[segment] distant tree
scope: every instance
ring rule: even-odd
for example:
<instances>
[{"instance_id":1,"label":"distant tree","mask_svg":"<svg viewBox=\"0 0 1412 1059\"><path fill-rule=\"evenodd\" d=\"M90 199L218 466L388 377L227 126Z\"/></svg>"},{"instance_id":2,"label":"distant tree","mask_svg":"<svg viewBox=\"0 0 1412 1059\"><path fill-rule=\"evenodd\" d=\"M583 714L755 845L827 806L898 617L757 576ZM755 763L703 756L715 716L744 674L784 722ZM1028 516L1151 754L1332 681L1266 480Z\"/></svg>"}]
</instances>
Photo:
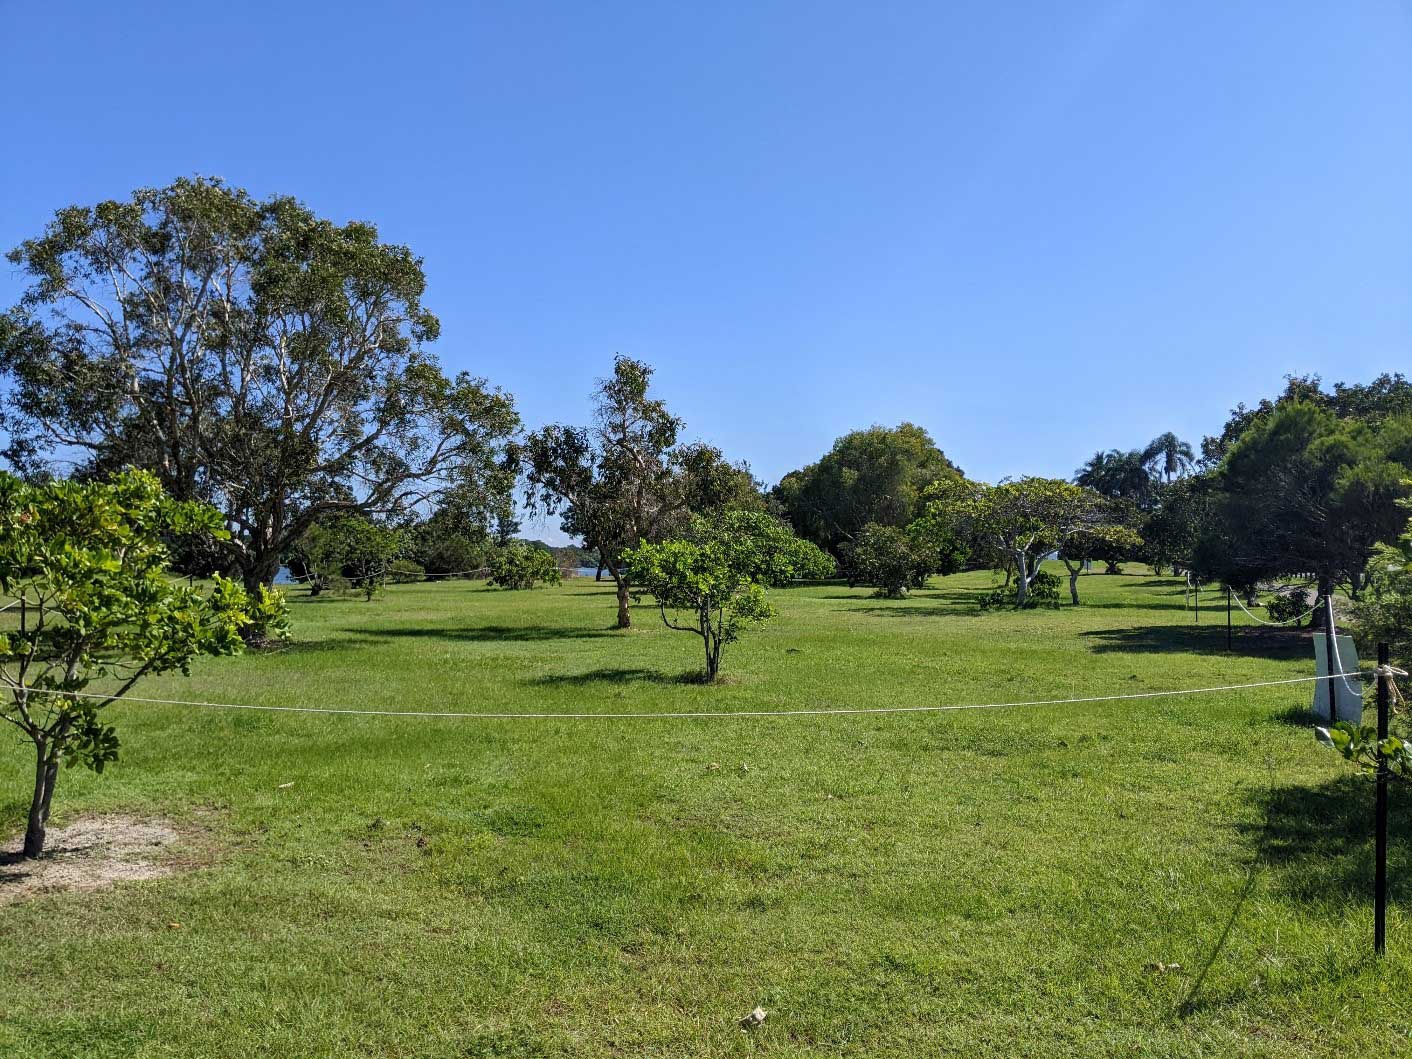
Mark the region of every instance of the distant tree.
<instances>
[{"instance_id":1,"label":"distant tree","mask_svg":"<svg viewBox=\"0 0 1412 1059\"><path fill-rule=\"evenodd\" d=\"M1094 561L1103 561L1110 572L1118 572L1117 564L1137 556L1143 542L1137 531L1122 522L1122 515L1095 495L1091 502L1077 501L1060 527L1058 556L1068 571L1071 603L1076 606L1081 604L1077 582L1085 564Z\"/></svg>"},{"instance_id":2,"label":"distant tree","mask_svg":"<svg viewBox=\"0 0 1412 1059\"><path fill-rule=\"evenodd\" d=\"M449 379L425 348L439 333L438 319L421 305L425 282L421 261L406 247L384 244L370 223L332 224L288 196L258 201L218 180L197 178L135 192L130 199L62 209L41 236L24 242L8 256L30 283L14 310L0 316L0 375L6 380L3 425L9 435L8 460L24 474L41 473L46 455L59 451L81 455L80 478L131 465L152 470L172 496L216 505L232 533L218 544L226 567L237 570L248 590L273 583L283 555L320 518L334 512L381 514L399 511L452 486L507 495L514 476L505 443L519 425L510 398L465 373Z\"/></svg>"},{"instance_id":3,"label":"distant tree","mask_svg":"<svg viewBox=\"0 0 1412 1059\"><path fill-rule=\"evenodd\" d=\"M1226 455L1215 475L1215 518L1210 521L1199 550L1212 558L1204 562L1231 583L1310 572L1317 577L1320 603L1341 581L1360 579L1377 544L1394 540L1405 521L1397 502L1409 492L1405 480L1412 475L1412 417L1391 418L1376 424L1341 419L1313 402L1295 401L1283 404L1248 428Z\"/></svg>"},{"instance_id":4,"label":"distant tree","mask_svg":"<svg viewBox=\"0 0 1412 1059\"><path fill-rule=\"evenodd\" d=\"M659 542L688 525L691 515L720 511L741 495L748 470L728 463L717 449L704 444L679 444L682 421L668 412L664 403L647 395L653 369L644 363L620 355L615 359L613 376L600 382L595 401L595 425L588 429L554 424L529 436L525 448L528 505L551 513L563 511L562 528L596 550L617 584L618 628L630 627L631 574L622 557L625 551L641 542Z\"/></svg>"},{"instance_id":5,"label":"distant tree","mask_svg":"<svg viewBox=\"0 0 1412 1059\"><path fill-rule=\"evenodd\" d=\"M1144 508L1150 505L1156 492L1156 483L1141 450L1111 450L1098 452L1076 472L1074 482L1107 498L1126 500Z\"/></svg>"},{"instance_id":6,"label":"distant tree","mask_svg":"<svg viewBox=\"0 0 1412 1059\"><path fill-rule=\"evenodd\" d=\"M6 632L0 635L0 676L8 697L0 706L0 719L20 730L35 748L35 770L23 848L25 858L41 855L60 765L82 765L99 772L118 755L119 743L114 727L105 721L104 709L124 696L145 676L187 669L196 656L237 654L244 648L240 631L253 622L281 637L286 627L283 597L261 587L253 598L237 584L218 576L208 594L168 577L166 540L173 536L223 535L219 513L206 505L171 500L151 474L125 473L103 482L52 481L34 486L0 473L0 591L17 602ZM94 680L104 681L106 691L90 695L86 690Z\"/></svg>"},{"instance_id":7,"label":"distant tree","mask_svg":"<svg viewBox=\"0 0 1412 1059\"><path fill-rule=\"evenodd\" d=\"M894 428L875 427L847 434L836 441L831 451L816 463L786 475L772 493L798 534L841 557L844 544L855 540L868 524L895 527L907 527L920 512L920 499L925 487L942 478L960 479L961 474L922 427L905 422Z\"/></svg>"},{"instance_id":8,"label":"distant tree","mask_svg":"<svg viewBox=\"0 0 1412 1059\"><path fill-rule=\"evenodd\" d=\"M1197 565L1197 550L1202 541L1210 542L1212 531L1209 525L1212 516L1210 510L1213 484L1209 473L1179 479L1159 489L1151 509L1143 514L1142 523L1138 531L1144 542L1140 557L1159 574L1165 569L1177 571L1179 567L1190 569Z\"/></svg>"},{"instance_id":9,"label":"distant tree","mask_svg":"<svg viewBox=\"0 0 1412 1059\"><path fill-rule=\"evenodd\" d=\"M774 613L766 597L766 587L796 578L817 576L830 564L814 546L798 540L775 519L761 512L727 511L692 519L684 536L655 543L645 542L623 554L633 584L654 597L666 627L700 636L705 650L705 677L709 682L717 679L724 646L737 640L744 629L765 623Z\"/></svg>"},{"instance_id":10,"label":"distant tree","mask_svg":"<svg viewBox=\"0 0 1412 1059\"><path fill-rule=\"evenodd\" d=\"M523 542L516 541L497 548L490 554L488 562L490 574L488 583L509 590L524 590L534 588L537 582L555 586L561 583L561 574L554 556L548 549Z\"/></svg>"},{"instance_id":11,"label":"distant tree","mask_svg":"<svg viewBox=\"0 0 1412 1059\"><path fill-rule=\"evenodd\" d=\"M938 530L972 542L971 552L996 564L1009 563L1015 574L1015 606L1026 607L1029 587L1040 570L1043 557L1061 546L1066 533L1084 522L1094 505L1095 493L1063 480L1028 477L992 484L970 482L949 490L927 504L925 515Z\"/></svg>"},{"instance_id":12,"label":"distant tree","mask_svg":"<svg viewBox=\"0 0 1412 1059\"><path fill-rule=\"evenodd\" d=\"M917 540L907 529L870 523L854 539L843 546L845 566L850 582L877 587L879 596L892 599L906 598L911 588L922 583L931 572L922 549L917 547Z\"/></svg>"},{"instance_id":13,"label":"distant tree","mask_svg":"<svg viewBox=\"0 0 1412 1059\"><path fill-rule=\"evenodd\" d=\"M360 516L342 515L326 519L309 528L300 543L300 554L310 579L310 595L318 595L323 589L341 582L362 593L369 602L389 581L395 562L404 556L408 546L407 535L399 529L379 524Z\"/></svg>"},{"instance_id":14,"label":"distant tree","mask_svg":"<svg viewBox=\"0 0 1412 1059\"><path fill-rule=\"evenodd\" d=\"M1142 451L1142 459L1144 464L1165 483L1169 483L1178 477L1182 477L1192 469L1195 461L1195 454L1190 444L1186 443L1170 432L1166 432L1153 439Z\"/></svg>"}]
</instances>

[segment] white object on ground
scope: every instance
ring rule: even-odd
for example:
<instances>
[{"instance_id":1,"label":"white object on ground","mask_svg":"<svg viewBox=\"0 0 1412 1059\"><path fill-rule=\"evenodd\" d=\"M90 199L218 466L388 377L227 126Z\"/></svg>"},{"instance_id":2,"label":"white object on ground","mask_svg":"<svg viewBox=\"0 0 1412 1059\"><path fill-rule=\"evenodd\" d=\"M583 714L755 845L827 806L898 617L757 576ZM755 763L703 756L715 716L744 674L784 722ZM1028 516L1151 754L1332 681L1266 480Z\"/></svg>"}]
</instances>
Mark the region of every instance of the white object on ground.
<instances>
[{"instance_id":1,"label":"white object on ground","mask_svg":"<svg viewBox=\"0 0 1412 1059\"><path fill-rule=\"evenodd\" d=\"M1334 689L1335 714L1331 721L1349 721L1355 724L1361 724L1363 711L1362 688L1356 677L1359 665L1353 638L1346 635L1337 635L1335 651L1342 668L1329 669L1326 636L1317 632L1313 638L1316 660L1316 670L1319 677L1327 677L1332 673L1334 679L1317 680L1314 685L1313 714L1321 720L1330 721L1329 708L1330 687ZM1350 674L1341 678L1339 673Z\"/></svg>"}]
</instances>

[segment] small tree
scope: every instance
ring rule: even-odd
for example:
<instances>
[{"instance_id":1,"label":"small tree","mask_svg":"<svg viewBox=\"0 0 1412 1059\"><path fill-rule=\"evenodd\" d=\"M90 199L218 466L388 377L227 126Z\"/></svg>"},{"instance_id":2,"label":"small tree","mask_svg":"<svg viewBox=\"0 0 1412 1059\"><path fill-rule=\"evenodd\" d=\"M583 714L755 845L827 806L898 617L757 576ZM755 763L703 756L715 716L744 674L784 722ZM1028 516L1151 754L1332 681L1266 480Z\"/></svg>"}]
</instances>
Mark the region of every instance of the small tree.
<instances>
[{"instance_id":1,"label":"small tree","mask_svg":"<svg viewBox=\"0 0 1412 1059\"><path fill-rule=\"evenodd\" d=\"M561 584L561 574L553 554L546 549L517 541L495 550L491 555L488 562L490 573L489 583L508 590L533 589L537 581L553 585Z\"/></svg>"},{"instance_id":2,"label":"small tree","mask_svg":"<svg viewBox=\"0 0 1412 1059\"><path fill-rule=\"evenodd\" d=\"M35 773L23 850L26 858L40 855L60 765L83 765L99 772L118 755L119 740L100 712L146 676L176 670L186 672L196 655L232 655L242 651L241 629L254 622L283 635L286 627L283 598L261 587L253 599L240 585L219 576L208 595L167 576L169 537L224 535L219 514L207 505L172 500L149 473L126 472L105 482L29 484L0 473L0 590L14 599L15 626L0 636L0 677L9 692L0 717L23 732L35 748ZM111 688L93 696L84 692L94 680L112 681Z\"/></svg>"},{"instance_id":3,"label":"small tree","mask_svg":"<svg viewBox=\"0 0 1412 1059\"><path fill-rule=\"evenodd\" d=\"M311 580L311 594L317 595L323 588L342 580L370 601L388 582L395 561L401 557L407 548L406 535L401 531L358 516L340 516L314 525L301 541L301 555Z\"/></svg>"},{"instance_id":4,"label":"small tree","mask_svg":"<svg viewBox=\"0 0 1412 1059\"><path fill-rule=\"evenodd\" d=\"M694 518L688 536L654 544L645 542L623 554L633 583L657 600L662 620L668 628L700 635L704 644L707 681L716 680L724 646L738 639L744 629L762 624L775 613L766 598L765 584L778 584L799 576L815 576L828 565L815 548L797 539L777 521L764 513L731 511L709 518Z\"/></svg>"},{"instance_id":5,"label":"small tree","mask_svg":"<svg viewBox=\"0 0 1412 1059\"><path fill-rule=\"evenodd\" d=\"M924 556L916 546L916 540L906 529L873 523L866 525L853 542L844 546L845 560L851 581L876 587L880 596L892 599L906 598L910 588L923 582L930 572Z\"/></svg>"},{"instance_id":6,"label":"small tree","mask_svg":"<svg viewBox=\"0 0 1412 1059\"><path fill-rule=\"evenodd\" d=\"M1141 536L1134 530L1120 521L1118 510L1095 495L1086 502L1075 502L1061 530L1058 555L1068 572L1071 603L1076 606L1080 604L1078 580L1085 564L1095 560L1105 562L1109 572L1119 572L1117 563L1135 556L1143 543Z\"/></svg>"},{"instance_id":7,"label":"small tree","mask_svg":"<svg viewBox=\"0 0 1412 1059\"><path fill-rule=\"evenodd\" d=\"M529 435L524 450L528 505L551 514L562 510L562 528L596 551L617 585L617 627L630 628L631 583L622 553L641 541L655 542L683 532L693 514L704 515L757 498L754 479L745 467L730 465L716 448L699 443L679 444L683 422L668 411L664 402L648 395L653 368L642 362L618 355L612 377L601 381L595 396L595 426L589 429L555 424Z\"/></svg>"}]
</instances>

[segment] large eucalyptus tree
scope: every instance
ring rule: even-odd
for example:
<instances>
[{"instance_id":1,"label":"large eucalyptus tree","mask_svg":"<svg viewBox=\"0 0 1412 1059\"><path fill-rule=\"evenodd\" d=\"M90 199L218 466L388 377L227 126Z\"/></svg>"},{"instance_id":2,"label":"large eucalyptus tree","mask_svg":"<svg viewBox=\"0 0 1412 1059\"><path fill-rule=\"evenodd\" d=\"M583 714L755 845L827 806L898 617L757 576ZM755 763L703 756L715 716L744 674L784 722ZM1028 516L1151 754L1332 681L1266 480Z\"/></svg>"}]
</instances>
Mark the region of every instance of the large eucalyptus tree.
<instances>
[{"instance_id":1,"label":"large eucalyptus tree","mask_svg":"<svg viewBox=\"0 0 1412 1059\"><path fill-rule=\"evenodd\" d=\"M390 512L451 487L507 490L507 443L519 426L511 398L469 374L448 377L425 347L439 335L438 319L421 304L426 282L421 261L406 247L382 243L371 223L333 224L291 197L255 198L218 180L197 177L135 192L129 199L61 209L42 234L21 244L8 257L30 281L18 304L0 317L0 376L6 381L2 423L10 438L5 455L16 469L34 477L55 457L74 460L80 478L131 465L152 470L172 496L213 503L232 532L220 559L251 587L274 580L282 552L322 515L331 511Z\"/></svg>"}]
</instances>

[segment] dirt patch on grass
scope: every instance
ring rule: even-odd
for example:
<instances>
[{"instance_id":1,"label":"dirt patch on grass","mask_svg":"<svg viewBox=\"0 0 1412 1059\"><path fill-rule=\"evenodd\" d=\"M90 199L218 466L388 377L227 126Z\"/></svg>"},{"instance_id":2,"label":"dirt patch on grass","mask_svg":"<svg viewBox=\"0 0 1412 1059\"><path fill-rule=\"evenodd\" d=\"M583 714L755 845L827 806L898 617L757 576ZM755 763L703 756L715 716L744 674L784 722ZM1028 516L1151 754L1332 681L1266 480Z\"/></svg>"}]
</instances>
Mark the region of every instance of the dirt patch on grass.
<instances>
[{"instance_id":1,"label":"dirt patch on grass","mask_svg":"<svg viewBox=\"0 0 1412 1059\"><path fill-rule=\"evenodd\" d=\"M25 860L19 856L23 836L17 836L0 847L0 906L46 893L65 891L94 891L127 881L160 878L180 868L184 858L173 856L173 851L184 835L169 821L117 815L84 817L64 828L49 828L45 853L38 859Z\"/></svg>"}]
</instances>

